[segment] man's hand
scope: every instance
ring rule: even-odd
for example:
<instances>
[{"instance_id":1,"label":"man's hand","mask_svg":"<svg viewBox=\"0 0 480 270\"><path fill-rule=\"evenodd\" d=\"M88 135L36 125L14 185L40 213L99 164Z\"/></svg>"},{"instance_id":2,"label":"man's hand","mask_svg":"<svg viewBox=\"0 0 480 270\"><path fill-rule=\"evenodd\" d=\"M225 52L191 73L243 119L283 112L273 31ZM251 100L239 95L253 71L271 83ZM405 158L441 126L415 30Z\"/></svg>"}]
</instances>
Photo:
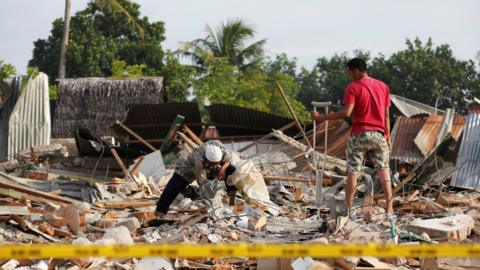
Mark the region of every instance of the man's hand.
<instances>
[{"instance_id":1,"label":"man's hand","mask_svg":"<svg viewBox=\"0 0 480 270\"><path fill-rule=\"evenodd\" d=\"M317 122L321 122L325 121L324 116L321 115L317 112L311 112L311 116L312 120L319 121Z\"/></svg>"},{"instance_id":2,"label":"man's hand","mask_svg":"<svg viewBox=\"0 0 480 270\"><path fill-rule=\"evenodd\" d=\"M217 175L218 180L223 180L225 177L226 172L224 171L226 171L224 167L223 167L219 170L218 177Z\"/></svg>"}]
</instances>

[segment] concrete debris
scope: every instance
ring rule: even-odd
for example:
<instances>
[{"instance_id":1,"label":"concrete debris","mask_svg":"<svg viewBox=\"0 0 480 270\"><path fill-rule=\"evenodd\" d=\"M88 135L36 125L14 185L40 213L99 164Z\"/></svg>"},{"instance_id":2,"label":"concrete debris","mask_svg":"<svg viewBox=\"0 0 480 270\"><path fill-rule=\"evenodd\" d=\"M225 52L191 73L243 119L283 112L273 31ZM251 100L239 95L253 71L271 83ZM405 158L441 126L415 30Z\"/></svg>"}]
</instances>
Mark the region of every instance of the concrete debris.
<instances>
[{"instance_id":1,"label":"concrete debris","mask_svg":"<svg viewBox=\"0 0 480 270\"><path fill-rule=\"evenodd\" d=\"M463 241L471 234L472 230L475 226L474 221L472 217L468 215L456 215L456 216L434 219L429 219L425 220L417 219L407 225L408 230L414 233L418 234L427 233L431 238L438 239L446 241Z\"/></svg>"}]
</instances>

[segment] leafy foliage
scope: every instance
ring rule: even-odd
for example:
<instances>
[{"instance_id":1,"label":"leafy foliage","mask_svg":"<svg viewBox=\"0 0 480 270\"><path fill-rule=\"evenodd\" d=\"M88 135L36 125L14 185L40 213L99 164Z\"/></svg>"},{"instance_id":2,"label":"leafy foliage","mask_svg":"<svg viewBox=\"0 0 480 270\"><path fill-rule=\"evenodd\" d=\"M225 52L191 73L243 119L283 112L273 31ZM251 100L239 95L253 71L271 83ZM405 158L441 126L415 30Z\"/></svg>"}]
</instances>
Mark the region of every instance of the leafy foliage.
<instances>
[{"instance_id":1,"label":"leafy foliage","mask_svg":"<svg viewBox=\"0 0 480 270\"><path fill-rule=\"evenodd\" d=\"M12 76L16 74L16 70L14 66L10 64L4 62L4 60L0 59L0 80L8 79L12 77Z\"/></svg>"},{"instance_id":2,"label":"leafy foliage","mask_svg":"<svg viewBox=\"0 0 480 270\"><path fill-rule=\"evenodd\" d=\"M128 66L138 65L136 72L140 71L146 75L159 74L162 70L164 53L160 44L164 39L164 26L162 22L149 22L147 17L141 17L138 4L125 0L116 0L132 17L117 16L112 8L101 1L93 1L88 4L86 9L75 14L71 20L70 39L67 54L67 77L83 77L94 76L107 77L112 75L112 63L116 60L125 61ZM36 66L53 80L57 77L60 47L63 26L63 22L61 18L54 21L50 36L46 39L40 39L34 42L33 58L29 62L29 66ZM145 31L139 34L138 25ZM133 17L135 23L131 23Z\"/></svg>"},{"instance_id":3,"label":"leafy foliage","mask_svg":"<svg viewBox=\"0 0 480 270\"><path fill-rule=\"evenodd\" d=\"M465 108L465 104L472 95L480 93L480 76L473 61L463 61L455 58L449 45L444 44L435 47L430 39L424 44L418 38L412 41L407 39L406 44L406 49L397 52L388 57L381 55L371 59L368 52L360 51L354 51L353 55L362 57L368 61L368 74L383 81L390 87L392 93L412 99L433 106L437 103L440 108L454 107L458 110ZM300 88L297 98L306 106L313 100L330 100L338 104L341 103L344 90L349 82L345 73L345 64L351 57L346 53L335 55L329 58L323 57L318 59L316 64L310 71L303 68L296 78Z\"/></svg>"},{"instance_id":4,"label":"leafy foliage","mask_svg":"<svg viewBox=\"0 0 480 270\"><path fill-rule=\"evenodd\" d=\"M263 46L267 40L264 39L254 42L247 46L245 44L247 40L253 38L255 34L253 27L246 24L243 20L237 19L233 19L223 23L218 29L214 30L207 24L205 31L208 35L202 39L197 39L191 42L186 42L179 51L185 56L189 57L198 68L202 69L214 58L225 58L228 64L235 66L242 70L253 66L260 61L263 54Z\"/></svg>"}]
</instances>

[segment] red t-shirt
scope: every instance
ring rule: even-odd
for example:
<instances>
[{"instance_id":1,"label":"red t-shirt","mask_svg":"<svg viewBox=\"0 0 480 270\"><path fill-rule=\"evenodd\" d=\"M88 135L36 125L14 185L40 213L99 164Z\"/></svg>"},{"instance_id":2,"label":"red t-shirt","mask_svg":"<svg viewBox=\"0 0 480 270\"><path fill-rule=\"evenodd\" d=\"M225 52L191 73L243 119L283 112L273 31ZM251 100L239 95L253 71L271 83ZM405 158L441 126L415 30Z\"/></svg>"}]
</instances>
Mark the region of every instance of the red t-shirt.
<instances>
[{"instance_id":1,"label":"red t-shirt","mask_svg":"<svg viewBox=\"0 0 480 270\"><path fill-rule=\"evenodd\" d=\"M343 100L344 105L350 104L354 105L352 116L352 133L356 135L364 131L380 131L386 134L385 119L385 112L386 108L391 106L390 99L390 92L388 86L380 80L377 80L367 76L359 80L351 83L347 86Z\"/></svg>"}]
</instances>

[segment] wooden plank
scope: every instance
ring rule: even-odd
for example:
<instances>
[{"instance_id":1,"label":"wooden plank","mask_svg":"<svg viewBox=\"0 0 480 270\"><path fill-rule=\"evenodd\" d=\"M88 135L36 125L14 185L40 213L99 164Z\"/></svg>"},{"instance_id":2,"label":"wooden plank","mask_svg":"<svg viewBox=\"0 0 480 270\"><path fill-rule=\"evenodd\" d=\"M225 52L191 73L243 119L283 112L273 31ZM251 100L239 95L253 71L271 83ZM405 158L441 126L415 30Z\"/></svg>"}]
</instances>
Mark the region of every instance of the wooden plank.
<instances>
[{"instance_id":1,"label":"wooden plank","mask_svg":"<svg viewBox=\"0 0 480 270\"><path fill-rule=\"evenodd\" d=\"M194 149L198 147L198 145L189 138L183 133L179 131L177 131L177 133L181 138L183 140L192 148Z\"/></svg>"},{"instance_id":2,"label":"wooden plank","mask_svg":"<svg viewBox=\"0 0 480 270\"><path fill-rule=\"evenodd\" d=\"M416 177L416 173L413 173L413 172L407 176L399 185L395 187L393 191L393 195L394 195L400 191L404 186L410 182Z\"/></svg>"},{"instance_id":3,"label":"wooden plank","mask_svg":"<svg viewBox=\"0 0 480 270\"><path fill-rule=\"evenodd\" d=\"M121 209L128 208L140 208L144 207L155 206L158 200L154 199L155 200L133 200L113 201L108 201L100 202L96 203L97 206L110 209L117 208Z\"/></svg>"},{"instance_id":4,"label":"wooden plank","mask_svg":"<svg viewBox=\"0 0 480 270\"><path fill-rule=\"evenodd\" d=\"M183 125L185 118L184 116L178 115L177 115L172 124L160 148L161 152L166 152L170 147L177 132L181 125Z\"/></svg>"},{"instance_id":5,"label":"wooden plank","mask_svg":"<svg viewBox=\"0 0 480 270\"><path fill-rule=\"evenodd\" d=\"M184 133L198 145L202 145L203 143L203 142L188 126L184 124L183 127Z\"/></svg>"},{"instance_id":6,"label":"wooden plank","mask_svg":"<svg viewBox=\"0 0 480 270\"><path fill-rule=\"evenodd\" d=\"M21 195L23 198L24 194L32 196L42 198L55 203L80 203L80 201L57 195L52 194L45 192L26 186L17 183L11 178L7 175L3 173L0 173L0 188L10 189L22 193Z\"/></svg>"},{"instance_id":7,"label":"wooden plank","mask_svg":"<svg viewBox=\"0 0 480 270\"><path fill-rule=\"evenodd\" d=\"M115 123L118 125L126 131L131 135L141 142L151 150L154 151L158 150L139 135L129 128L120 122L118 121Z\"/></svg>"},{"instance_id":8,"label":"wooden plank","mask_svg":"<svg viewBox=\"0 0 480 270\"><path fill-rule=\"evenodd\" d=\"M0 206L0 215L14 215L23 216L30 215L30 211L29 211L28 207L24 206Z\"/></svg>"},{"instance_id":9,"label":"wooden plank","mask_svg":"<svg viewBox=\"0 0 480 270\"><path fill-rule=\"evenodd\" d=\"M242 152L252 147L257 145L261 142L274 136L270 133L260 138L246 146L238 150L238 152ZM284 131L296 125L296 122L292 122L288 124L278 129L278 130L283 132Z\"/></svg>"},{"instance_id":10,"label":"wooden plank","mask_svg":"<svg viewBox=\"0 0 480 270\"><path fill-rule=\"evenodd\" d=\"M130 172L131 175L137 175L138 171L139 168L141 164L145 158L146 157L143 156L139 157L139 158Z\"/></svg>"},{"instance_id":11,"label":"wooden plank","mask_svg":"<svg viewBox=\"0 0 480 270\"><path fill-rule=\"evenodd\" d=\"M311 184L315 183L315 179L293 177L277 176L263 176L264 180L269 181L282 181L295 182L300 183Z\"/></svg>"},{"instance_id":12,"label":"wooden plank","mask_svg":"<svg viewBox=\"0 0 480 270\"><path fill-rule=\"evenodd\" d=\"M302 126L288 100L287 96L286 96L282 87L276 80L275 83L277 87L277 88L280 93L285 101L288 108L294 119L296 123L298 128L302 134L309 147L309 149L313 147L312 146Z\"/></svg>"},{"instance_id":13,"label":"wooden plank","mask_svg":"<svg viewBox=\"0 0 480 270\"><path fill-rule=\"evenodd\" d=\"M122 161L120 157L116 151L115 149L111 148L111 152L115 159L118 165L119 165L123 172L125 177L128 181L135 181L135 178L131 176L130 172L128 170Z\"/></svg>"}]
</instances>

